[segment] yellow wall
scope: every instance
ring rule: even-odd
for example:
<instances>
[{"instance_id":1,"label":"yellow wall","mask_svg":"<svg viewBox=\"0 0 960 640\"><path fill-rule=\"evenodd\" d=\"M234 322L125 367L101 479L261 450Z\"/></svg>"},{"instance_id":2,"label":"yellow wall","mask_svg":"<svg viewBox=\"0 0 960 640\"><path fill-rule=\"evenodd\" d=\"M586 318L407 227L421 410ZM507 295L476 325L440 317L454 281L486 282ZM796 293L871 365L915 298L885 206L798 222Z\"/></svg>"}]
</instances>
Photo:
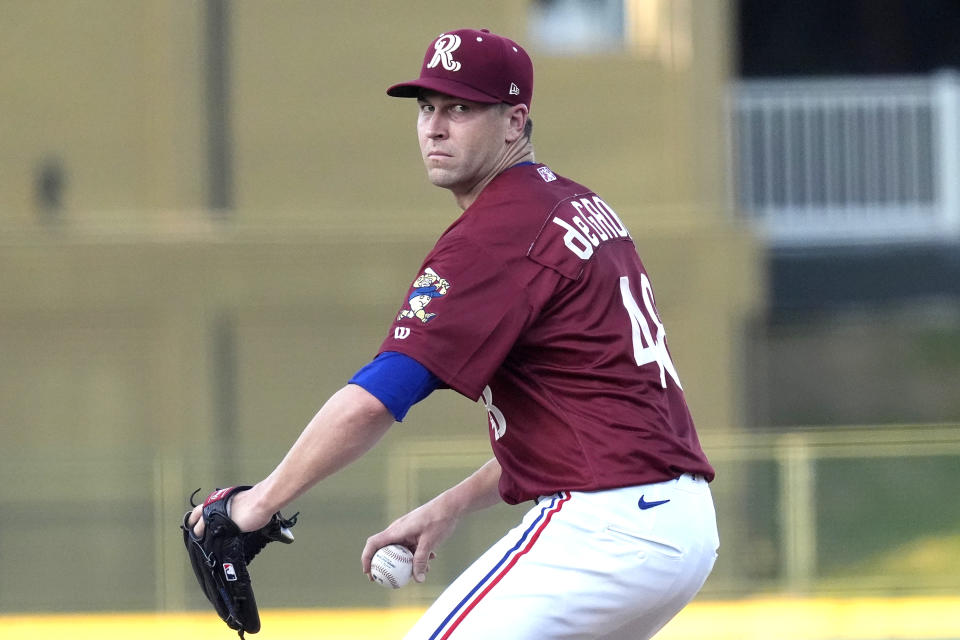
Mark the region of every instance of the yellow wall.
<instances>
[{"instance_id":1,"label":"yellow wall","mask_svg":"<svg viewBox=\"0 0 960 640\"><path fill-rule=\"evenodd\" d=\"M525 41L526 2L496 0L475 8L415 0L399 4L385 1L329 2L287 0L281 8L251 0L228 3L229 111L237 219L272 225L291 217L305 223L376 227L386 218L434 223L432 214L451 215L452 204L445 193L428 187L415 149L413 104L384 96L387 85L415 76L426 44L433 35L452 26L486 26ZM66 170L68 222L166 219L175 210L194 212L205 205L209 187L206 180L205 3L187 1L39 0L29 3L4 2L0 33L0 112L4 152L0 157L0 224L33 227L33 172L44 157L59 156ZM717 219L724 202L721 98L728 71L728 14L726 1L695 4L688 33L695 46L693 61L673 61L628 52L587 56L548 56L530 47L536 63L536 92L533 108L539 157L562 172L594 186L611 202L634 212L634 228L647 224L640 207L668 207L670 218Z\"/></svg>"},{"instance_id":2,"label":"yellow wall","mask_svg":"<svg viewBox=\"0 0 960 640\"><path fill-rule=\"evenodd\" d=\"M39 0L30 2L5 1L0 8L0 141L0 227L35 225L34 174L39 163L52 155L60 158L67 172L66 206L72 220L80 221L110 213L129 215L179 208L194 210L203 204L201 173L203 135L200 84L200 2L127 2L120 0Z\"/></svg>"},{"instance_id":3,"label":"yellow wall","mask_svg":"<svg viewBox=\"0 0 960 640\"><path fill-rule=\"evenodd\" d=\"M487 27L525 41L525 3L507 0L482 3L482 8L414 0L398 12L379 2L285 2L283 13L259 2L238 3L235 15L236 47L235 115L239 191L236 203L246 216L271 219L277 213L312 213L320 206L332 206L353 224L378 225L386 205L390 217L422 217L424 209L442 209L449 217L452 205L446 193L427 187L414 138L415 105L384 97L387 85L416 77L427 41L436 34L455 26ZM578 178L624 208L683 205L670 211L671 217L717 218L722 199L723 177L720 100L728 71L726 2L697 3L692 30L697 48L696 63L676 69L656 60L625 53L581 57L533 55L536 69L535 94L532 108L538 157L562 173ZM637 212L633 228L645 223ZM382 25L371 34L364 25Z\"/></svg>"}]
</instances>

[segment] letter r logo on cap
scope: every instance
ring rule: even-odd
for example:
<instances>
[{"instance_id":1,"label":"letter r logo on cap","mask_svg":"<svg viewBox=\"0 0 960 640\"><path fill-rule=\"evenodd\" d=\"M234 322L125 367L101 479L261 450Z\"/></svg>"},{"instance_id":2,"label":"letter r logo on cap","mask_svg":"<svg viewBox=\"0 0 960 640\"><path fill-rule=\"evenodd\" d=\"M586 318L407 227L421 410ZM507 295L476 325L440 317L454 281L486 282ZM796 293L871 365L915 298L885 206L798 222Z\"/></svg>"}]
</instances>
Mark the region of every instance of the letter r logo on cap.
<instances>
[{"instance_id":1,"label":"letter r logo on cap","mask_svg":"<svg viewBox=\"0 0 960 640\"><path fill-rule=\"evenodd\" d=\"M459 48L461 41L460 36L455 34L442 34L436 41L434 45L435 52L430 62L428 63L427 68L433 68L440 64L448 71L459 71L461 67L461 63L453 59L452 52Z\"/></svg>"}]
</instances>

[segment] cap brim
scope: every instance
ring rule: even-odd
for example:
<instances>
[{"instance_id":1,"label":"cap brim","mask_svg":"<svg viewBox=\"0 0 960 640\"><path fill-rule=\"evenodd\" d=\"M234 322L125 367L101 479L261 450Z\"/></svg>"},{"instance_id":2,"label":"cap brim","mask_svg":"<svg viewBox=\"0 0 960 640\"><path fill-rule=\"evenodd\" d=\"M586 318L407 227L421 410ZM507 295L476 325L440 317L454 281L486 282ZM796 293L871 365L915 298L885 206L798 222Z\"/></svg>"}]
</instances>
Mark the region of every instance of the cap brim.
<instances>
[{"instance_id":1,"label":"cap brim","mask_svg":"<svg viewBox=\"0 0 960 640\"><path fill-rule=\"evenodd\" d=\"M393 97L415 98L419 96L422 90L430 90L467 100L480 103L492 104L502 102L498 98L479 91L462 83L442 78L432 78L428 77L394 85L388 88L386 93Z\"/></svg>"}]
</instances>

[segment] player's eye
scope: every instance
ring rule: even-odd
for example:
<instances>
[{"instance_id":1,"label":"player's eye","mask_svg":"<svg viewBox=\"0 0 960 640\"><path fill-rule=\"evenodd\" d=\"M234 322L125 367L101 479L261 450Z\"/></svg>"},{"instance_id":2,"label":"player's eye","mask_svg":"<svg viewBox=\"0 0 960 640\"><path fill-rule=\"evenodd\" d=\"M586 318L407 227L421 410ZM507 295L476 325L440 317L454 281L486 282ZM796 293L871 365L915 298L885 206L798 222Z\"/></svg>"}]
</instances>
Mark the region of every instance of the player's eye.
<instances>
[{"instance_id":1,"label":"player's eye","mask_svg":"<svg viewBox=\"0 0 960 640\"><path fill-rule=\"evenodd\" d=\"M419 102L419 107L420 111L424 113L433 113L434 109L433 105L423 102Z\"/></svg>"}]
</instances>

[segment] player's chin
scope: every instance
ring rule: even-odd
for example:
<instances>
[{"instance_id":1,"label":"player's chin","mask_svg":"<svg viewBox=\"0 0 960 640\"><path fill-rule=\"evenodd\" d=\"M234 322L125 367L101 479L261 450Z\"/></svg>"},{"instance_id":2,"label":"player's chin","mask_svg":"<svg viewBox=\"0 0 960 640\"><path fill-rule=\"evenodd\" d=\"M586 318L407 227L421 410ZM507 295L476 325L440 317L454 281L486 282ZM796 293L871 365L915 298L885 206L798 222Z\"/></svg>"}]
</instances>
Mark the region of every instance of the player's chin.
<instances>
[{"instance_id":1,"label":"player's chin","mask_svg":"<svg viewBox=\"0 0 960 640\"><path fill-rule=\"evenodd\" d=\"M432 167L428 165L427 168L427 175L430 182L435 186L443 188L450 188L459 182L455 174L451 171L445 168L437 167Z\"/></svg>"}]
</instances>

